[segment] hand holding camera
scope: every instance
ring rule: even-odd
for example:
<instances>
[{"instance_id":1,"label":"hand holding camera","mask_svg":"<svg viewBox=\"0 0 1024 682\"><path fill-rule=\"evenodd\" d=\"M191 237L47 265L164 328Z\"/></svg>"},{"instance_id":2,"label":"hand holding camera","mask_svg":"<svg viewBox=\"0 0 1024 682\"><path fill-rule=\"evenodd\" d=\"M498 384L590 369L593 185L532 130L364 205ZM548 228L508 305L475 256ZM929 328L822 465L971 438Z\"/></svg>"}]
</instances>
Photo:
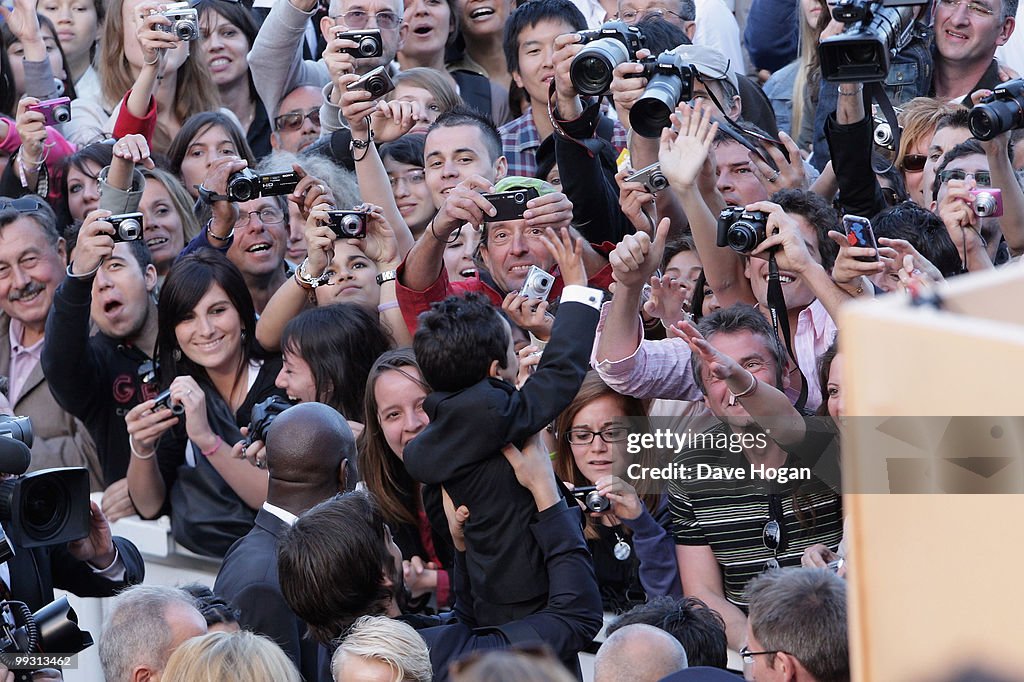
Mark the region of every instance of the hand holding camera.
<instances>
[{"instance_id":1,"label":"hand holding camera","mask_svg":"<svg viewBox=\"0 0 1024 682\"><path fill-rule=\"evenodd\" d=\"M548 305L546 299L528 297L519 292L512 291L502 301L502 308L516 325L523 329L542 341L547 341L550 337L554 317L547 313ZM519 370L522 371L522 363Z\"/></svg>"},{"instance_id":2,"label":"hand holding camera","mask_svg":"<svg viewBox=\"0 0 1024 682\"><path fill-rule=\"evenodd\" d=\"M335 86L332 93L332 98L340 108L343 116L348 123L353 139L366 140L369 134L369 124L367 119L377 111L377 100L363 89L352 89L350 86L359 81L360 77L352 71L340 75L334 80Z\"/></svg>"},{"instance_id":3,"label":"hand holding camera","mask_svg":"<svg viewBox=\"0 0 1024 682\"><path fill-rule=\"evenodd\" d=\"M381 144L393 141L408 133L419 123L428 121L428 115L421 103L412 101L398 100L385 101L381 100L376 103L376 108L371 115L371 125L376 143Z\"/></svg>"},{"instance_id":4,"label":"hand holding camera","mask_svg":"<svg viewBox=\"0 0 1024 682\"><path fill-rule=\"evenodd\" d=\"M631 520L637 519L644 512L643 503L640 499L634 487L619 477L609 475L598 479L595 483L597 492L610 501L614 508L615 515L620 519Z\"/></svg>"},{"instance_id":5,"label":"hand holding camera","mask_svg":"<svg viewBox=\"0 0 1024 682\"><path fill-rule=\"evenodd\" d=\"M137 405L128 412L125 417L126 425L133 454L132 462L139 460L143 460L155 462L151 457L155 452L157 444L162 434L175 425L179 423L179 418L170 410L157 407L154 400L147 400Z\"/></svg>"},{"instance_id":6,"label":"hand holding camera","mask_svg":"<svg viewBox=\"0 0 1024 682\"><path fill-rule=\"evenodd\" d=\"M307 218L304 229L307 248L307 256L301 267L305 276L317 279L321 277L329 267L334 257L334 245L338 236L332 228L330 212L334 210L332 204L322 202L313 207Z\"/></svg>"},{"instance_id":7,"label":"hand holding camera","mask_svg":"<svg viewBox=\"0 0 1024 682\"><path fill-rule=\"evenodd\" d=\"M96 272L104 260L111 256L114 248L114 242L112 238L114 230L108 219L111 215L110 211L99 209L95 209L87 215L80 229L73 259L70 266L70 270L74 275L81 276Z\"/></svg>"},{"instance_id":8,"label":"hand holding camera","mask_svg":"<svg viewBox=\"0 0 1024 682\"><path fill-rule=\"evenodd\" d=\"M226 156L213 161L200 188L207 191L211 194L226 198L213 201L211 205L212 215L212 221L210 229L214 234L226 240L231 234L238 216L238 208L227 199L228 183L233 174L247 168L247 162L234 156ZM223 242L216 242L215 246L220 246Z\"/></svg>"},{"instance_id":9,"label":"hand holding camera","mask_svg":"<svg viewBox=\"0 0 1024 682\"><path fill-rule=\"evenodd\" d=\"M619 189L620 208L631 224L638 231L645 232L651 235L657 216L656 197L649 187L641 181L632 180L637 174L625 169L615 174L615 179ZM659 169L660 173L660 164L656 164ZM660 175L664 179L664 174Z\"/></svg>"},{"instance_id":10,"label":"hand holding camera","mask_svg":"<svg viewBox=\"0 0 1024 682\"><path fill-rule=\"evenodd\" d=\"M760 212L766 215L765 238L750 252L751 256L767 259L773 252L780 270L785 270L797 275L803 275L808 269L821 266L814 259L807 246L797 222L778 205L764 200L747 206L746 212Z\"/></svg>"},{"instance_id":11,"label":"hand holding camera","mask_svg":"<svg viewBox=\"0 0 1024 682\"><path fill-rule=\"evenodd\" d=\"M609 89L613 99L619 121L626 127L629 123L629 113L633 105L643 94L647 85L646 69L644 62L651 57L651 52L645 48L637 51L637 60L624 62L614 68L612 79Z\"/></svg>"},{"instance_id":12,"label":"hand holding camera","mask_svg":"<svg viewBox=\"0 0 1024 682\"><path fill-rule=\"evenodd\" d=\"M308 219L309 213L313 207L320 203L326 203L334 205L336 202L333 192L326 182L314 176L308 174L297 162L291 168L300 180L288 198L289 202L297 205L304 220Z\"/></svg>"},{"instance_id":13,"label":"hand holding camera","mask_svg":"<svg viewBox=\"0 0 1024 682\"><path fill-rule=\"evenodd\" d=\"M490 217L495 215L496 209L484 196L484 192L493 192L494 188L489 181L478 175L472 175L461 182L450 191L428 227L435 239L444 242L457 229L468 223L474 226L482 225L485 221L485 216Z\"/></svg>"},{"instance_id":14,"label":"hand holding camera","mask_svg":"<svg viewBox=\"0 0 1024 682\"><path fill-rule=\"evenodd\" d=\"M182 42L176 32L172 32L173 24L172 20L161 11L166 5L153 2L146 2L136 7L137 27L137 36L142 50L143 62L142 69L153 68L159 73L163 71L165 60L166 51L178 48Z\"/></svg>"},{"instance_id":15,"label":"hand holding camera","mask_svg":"<svg viewBox=\"0 0 1024 682\"><path fill-rule=\"evenodd\" d=\"M34 109L40 100L30 97L25 97L18 101L15 126L21 141L21 147L18 153L25 165L33 168L43 160L43 146L48 134L46 127L46 118L43 112Z\"/></svg>"},{"instance_id":16,"label":"hand holding camera","mask_svg":"<svg viewBox=\"0 0 1024 682\"><path fill-rule=\"evenodd\" d=\"M373 204L365 203L358 206L351 212L363 219L363 233L361 237L354 237L360 241L354 242L363 252L366 256L376 263L381 271L397 268L401 262L397 238L381 207Z\"/></svg>"},{"instance_id":17,"label":"hand holding camera","mask_svg":"<svg viewBox=\"0 0 1024 682\"><path fill-rule=\"evenodd\" d=\"M955 179L947 180L945 194L935 211L942 220L953 241L961 255L961 259L966 261L968 251L983 248L984 244L979 231L979 217L973 209L973 197L970 191L976 189L976 184L973 178L963 180Z\"/></svg>"}]
</instances>

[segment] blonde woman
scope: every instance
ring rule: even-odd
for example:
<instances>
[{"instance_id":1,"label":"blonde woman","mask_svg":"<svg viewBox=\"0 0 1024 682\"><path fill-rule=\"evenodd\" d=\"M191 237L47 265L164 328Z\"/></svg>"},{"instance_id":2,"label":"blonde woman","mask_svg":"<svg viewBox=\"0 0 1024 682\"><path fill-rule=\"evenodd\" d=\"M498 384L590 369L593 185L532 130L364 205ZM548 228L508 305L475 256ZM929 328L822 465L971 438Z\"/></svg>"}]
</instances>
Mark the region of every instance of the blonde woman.
<instances>
[{"instance_id":1,"label":"blonde woman","mask_svg":"<svg viewBox=\"0 0 1024 682\"><path fill-rule=\"evenodd\" d=\"M275 643L265 637L246 631L232 632L214 632L188 640L179 646L171 656L161 678L178 682L300 682L299 673L291 661Z\"/></svg>"}]
</instances>

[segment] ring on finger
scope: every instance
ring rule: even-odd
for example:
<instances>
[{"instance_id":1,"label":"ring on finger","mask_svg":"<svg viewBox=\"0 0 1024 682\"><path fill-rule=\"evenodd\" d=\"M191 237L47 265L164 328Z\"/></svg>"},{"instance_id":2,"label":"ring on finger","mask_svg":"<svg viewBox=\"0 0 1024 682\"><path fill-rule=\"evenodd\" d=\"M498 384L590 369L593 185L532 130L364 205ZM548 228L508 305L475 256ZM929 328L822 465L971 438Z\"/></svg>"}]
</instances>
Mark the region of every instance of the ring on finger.
<instances>
[{"instance_id":1,"label":"ring on finger","mask_svg":"<svg viewBox=\"0 0 1024 682\"><path fill-rule=\"evenodd\" d=\"M779 178L781 174L780 171L776 170L772 176L768 178L768 182L771 183L776 183Z\"/></svg>"}]
</instances>

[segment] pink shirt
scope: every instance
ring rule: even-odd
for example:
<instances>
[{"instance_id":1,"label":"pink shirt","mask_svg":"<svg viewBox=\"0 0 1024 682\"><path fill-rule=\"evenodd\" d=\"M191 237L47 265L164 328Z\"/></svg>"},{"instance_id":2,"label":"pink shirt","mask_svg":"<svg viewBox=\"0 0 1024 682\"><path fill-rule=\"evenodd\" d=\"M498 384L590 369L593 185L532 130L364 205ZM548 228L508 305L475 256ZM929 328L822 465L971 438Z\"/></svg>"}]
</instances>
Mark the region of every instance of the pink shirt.
<instances>
[{"instance_id":1,"label":"pink shirt","mask_svg":"<svg viewBox=\"0 0 1024 682\"><path fill-rule=\"evenodd\" d=\"M11 349L9 387L9 400L12 406L17 404L28 377L39 363L44 342L43 338L27 348L20 343L24 332L24 325L18 320L12 318L9 329L9 337Z\"/></svg>"},{"instance_id":2,"label":"pink shirt","mask_svg":"<svg viewBox=\"0 0 1024 682\"><path fill-rule=\"evenodd\" d=\"M695 382L690 361L690 349L683 339L671 338L657 341L642 340L633 354L619 361L598 361L592 353L592 364L604 381L617 392L643 399L657 398L677 400L700 400L702 395ZM817 359L833 341L838 329L820 301L816 300L799 313L796 332L792 339L794 354L808 385L807 410L816 410L823 401L817 379ZM606 303L599 323L594 347L596 351L607 312ZM794 401L799 392L791 390L786 392ZM637 324L638 342L641 326Z\"/></svg>"}]
</instances>

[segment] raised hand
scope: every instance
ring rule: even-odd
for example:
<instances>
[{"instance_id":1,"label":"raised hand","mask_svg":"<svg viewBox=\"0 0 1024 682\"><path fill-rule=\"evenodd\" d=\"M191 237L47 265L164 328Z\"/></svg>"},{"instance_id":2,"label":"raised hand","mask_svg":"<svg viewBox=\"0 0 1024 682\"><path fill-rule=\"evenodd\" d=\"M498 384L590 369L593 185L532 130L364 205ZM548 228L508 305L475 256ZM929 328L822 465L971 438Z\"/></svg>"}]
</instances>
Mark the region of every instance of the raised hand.
<instances>
[{"instance_id":1,"label":"raised hand","mask_svg":"<svg viewBox=\"0 0 1024 682\"><path fill-rule=\"evenodd\" d=\"M718 130L718 123L711 120L713 105L706 105L704 100L696 100L692 109L687 103L681 103L671 117L673 125L679 131L676 135L670 127L662 131L659 158L663 172L672 186L681 189L690 188L694 186L711 149L711 145Z\"/></svg>"},{"instance_id":2,"label":"raised hand","mask_svg":"<svg viewBox=\"0 0 1024 682\"><path fill-rule=\"evenodd\" d=\"M659 278L655 275L650 278L651 294L644 306L644 312L651 317L659 319L667 327L689 319L687 309L693 292L688 287L689 282L684 279L676 279L666 275Z\"/></svg>"},{"instance_id":3,"label":"raised hand","mask_svg":"<svg viewBox=\"0 0 1024 682\"><path fill-rule=\"evenodd\" d=\"M546 230L546 235L541 236L541 240L549 252L556 260L564 285L586 285L588 281L583 259L584 243L582 237L571 238L568 228L563 227L558 235L551 227Z\"/></svg>"},{"instance_id":4,"label":"raised hand","mask_svg":"<svg viewBox=\"0 0 1024 682\"><path fill-rule=\"evenodd\" d=\"M639 182L627 182L626 177L632 172L624 169L614 176L619 189L620 208L631 224L639 232L644 232L650 235L654 229L656 218L656 205L655 196L647 191L645 186Z\"/></svg>"},{"instance_id":5,"label":"raised hand","mask_svg":"<svg viewBox=\"0 0 1024 682\"><path fill-rule=\"evenodd\" d=\"M609 255L609 262L612 267L614 280L621 286L634 289L641 289L659 266L661 262L670 225L670 220L666 217L660 221L653 242L648 234L641 232L625 236Z\"/></svg>"}]
</instances>

